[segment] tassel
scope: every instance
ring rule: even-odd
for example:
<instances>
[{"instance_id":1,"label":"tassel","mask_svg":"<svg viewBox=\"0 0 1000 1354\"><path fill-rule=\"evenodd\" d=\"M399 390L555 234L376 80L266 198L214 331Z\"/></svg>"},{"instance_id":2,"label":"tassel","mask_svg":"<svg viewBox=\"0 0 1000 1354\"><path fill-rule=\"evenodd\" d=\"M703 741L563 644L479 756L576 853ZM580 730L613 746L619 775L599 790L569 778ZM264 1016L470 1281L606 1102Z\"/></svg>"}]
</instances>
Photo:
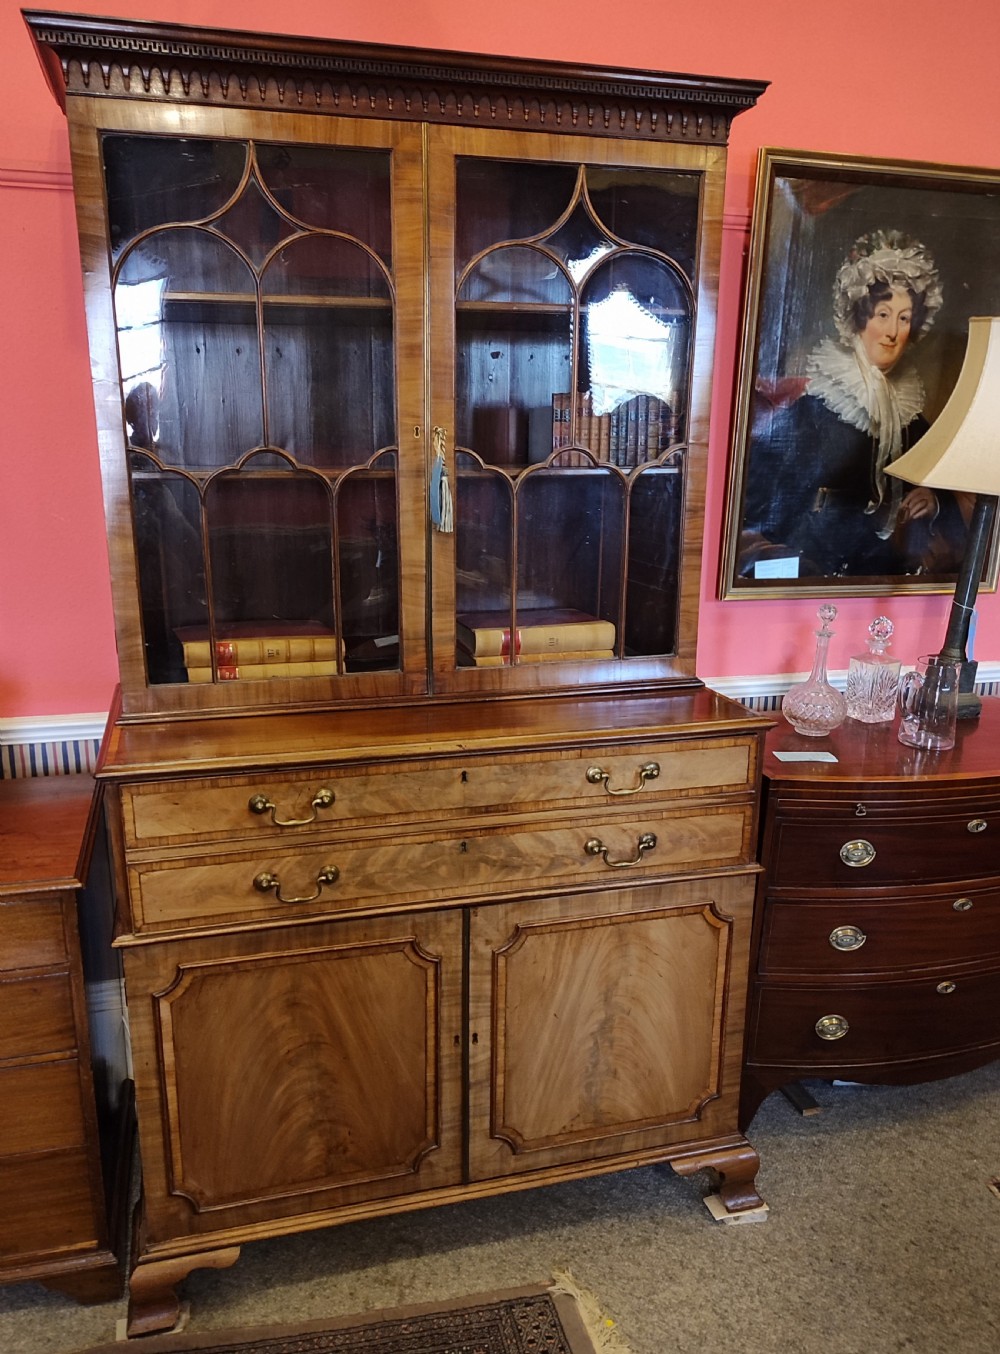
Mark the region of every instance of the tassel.
<instances>
[{"instance_id":1,"label":"tassel","mask_svg":"<svg viewBox=\"0 0 1000 1354\"><path fill-rule=\"evenodd\" d=\"M433 431L434 458L432 466L430 482L430 513L432 526L441 533L450 534L454 531L454 516L453 501L445 457L445 436L443 428L435 427Z\"/></svg>"}]
</instances>

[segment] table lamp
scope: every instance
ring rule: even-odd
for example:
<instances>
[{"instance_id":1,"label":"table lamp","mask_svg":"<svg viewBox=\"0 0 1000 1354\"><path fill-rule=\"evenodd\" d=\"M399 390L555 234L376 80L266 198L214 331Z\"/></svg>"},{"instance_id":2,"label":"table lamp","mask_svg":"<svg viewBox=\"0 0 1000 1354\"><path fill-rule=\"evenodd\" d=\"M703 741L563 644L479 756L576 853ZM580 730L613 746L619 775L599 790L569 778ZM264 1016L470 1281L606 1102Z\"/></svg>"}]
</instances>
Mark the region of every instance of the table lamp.
<instances>
[{"instance_id":1,"label":"table lamp","mask_svg":"<svg viewBox=\"0 0 1000 1354\"><path fill-rule=\"evenodd\" d=\"M965 663L970 625L1000 491L1000 317L974 317L969 320L969 334L965 358L955 386L939 416L911 450L886 467L886 472L915 485L975 493L975 500L965 553L958 575L944 642L939 652L942 660ZM967 664L962 671L958 718L977 718L981 711L981 701L973 690L975 668Z\"/></svg>"}]
</instances>

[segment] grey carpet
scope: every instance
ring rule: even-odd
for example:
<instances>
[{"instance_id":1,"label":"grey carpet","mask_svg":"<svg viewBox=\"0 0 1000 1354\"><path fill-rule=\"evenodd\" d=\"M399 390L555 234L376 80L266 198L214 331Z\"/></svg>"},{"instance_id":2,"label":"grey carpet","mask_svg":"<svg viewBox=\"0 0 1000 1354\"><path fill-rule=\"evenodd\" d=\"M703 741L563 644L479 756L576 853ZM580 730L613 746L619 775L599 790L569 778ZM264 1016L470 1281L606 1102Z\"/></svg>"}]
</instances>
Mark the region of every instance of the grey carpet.
<instances>
[{"instance_id":1,"label":"grey carpet","mask_svg":"<svg viewBox=\"0 0 1000 1354\"><path fill-rule=\"evenodd\" d=\"M1000 1173L1000 1063L960 1078L901 1088L808 1085L824 1112L802 1118L779 1093L766 1100L748 1134L763 1158L758 1183L771 1209L767 1222L732 1226L713 1223L700 1198L699 1179L682 1180L663 1166L246 1246L232 1270L194 1271L181 1290L191 1305L190 1331L345 1315L546 1282L554 1271L565 1271L599 1299L632 1354L889 1354L996 1354L1000 1347L1000 1200L989 1186ZM34 1284L0 1288L0 1349L6 1354L67 1354L112 1339L124 1303L83 1308Z\"/></svg>"}]
</instances>

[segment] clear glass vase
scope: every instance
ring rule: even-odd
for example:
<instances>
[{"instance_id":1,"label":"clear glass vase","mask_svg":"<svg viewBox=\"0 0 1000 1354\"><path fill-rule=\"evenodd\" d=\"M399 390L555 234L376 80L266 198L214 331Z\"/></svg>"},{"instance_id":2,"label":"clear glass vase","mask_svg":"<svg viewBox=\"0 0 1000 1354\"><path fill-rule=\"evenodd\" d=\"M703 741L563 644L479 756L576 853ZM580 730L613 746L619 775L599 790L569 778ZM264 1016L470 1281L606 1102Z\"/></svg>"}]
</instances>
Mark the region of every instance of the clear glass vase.
<instances>
[{"instance_id":1,"label":"clear glass vase","mask_svg":"<svg viewBox=\"0 0 1000 1354\"><path fill-rule=\"evenodd\" d=\"M798 734L817 737L826 735L842 723L847 715L847 705L844 695L831 685L827 678L827 652L832 632L829 628L838 611L832 604L824 604L817 612L822 626L816 632L816 649L811 673L806 681L791 686L785 695L782 704L782 713Z\"/></svg>"},{"instance_id":2,"label":"clear glass vase","mask_svg":"<svg viewBox=\"0 0 1000 1354\"><path fill-rule=\"evenodd\" d=\"M868 654L851 656L848 673L846 695L848 717L868 724L893 722L900 680L900 661L887 655L894 628L888 617L879 615L869 626Z\"/></svg>"}]
</instances>

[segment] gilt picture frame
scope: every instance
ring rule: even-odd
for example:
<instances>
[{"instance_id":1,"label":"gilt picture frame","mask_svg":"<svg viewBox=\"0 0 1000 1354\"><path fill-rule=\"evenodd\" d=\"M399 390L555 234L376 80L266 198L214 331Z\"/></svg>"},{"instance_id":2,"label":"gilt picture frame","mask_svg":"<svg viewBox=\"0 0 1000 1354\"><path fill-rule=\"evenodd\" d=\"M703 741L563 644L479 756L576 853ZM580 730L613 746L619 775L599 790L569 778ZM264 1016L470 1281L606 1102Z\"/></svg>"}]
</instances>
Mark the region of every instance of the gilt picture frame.
<instances>
[{"instance_id":1,"label":"gilt picture frame","mask_svg":"<svg viewBox=\"0 0 1000 1354\"><path fill-rule=\"evenodd\" d=\"M912 445L943 408L961 368L970 316L1000 314L1000 171L764 148L759 152L731 440L718 594L721 598L870 595L952 591L964 548L973 496L916 489L884 473L883 467ZM999 552L996 531L988 548L982 590L996 590Z\"/></svg>"}]
</instances>

